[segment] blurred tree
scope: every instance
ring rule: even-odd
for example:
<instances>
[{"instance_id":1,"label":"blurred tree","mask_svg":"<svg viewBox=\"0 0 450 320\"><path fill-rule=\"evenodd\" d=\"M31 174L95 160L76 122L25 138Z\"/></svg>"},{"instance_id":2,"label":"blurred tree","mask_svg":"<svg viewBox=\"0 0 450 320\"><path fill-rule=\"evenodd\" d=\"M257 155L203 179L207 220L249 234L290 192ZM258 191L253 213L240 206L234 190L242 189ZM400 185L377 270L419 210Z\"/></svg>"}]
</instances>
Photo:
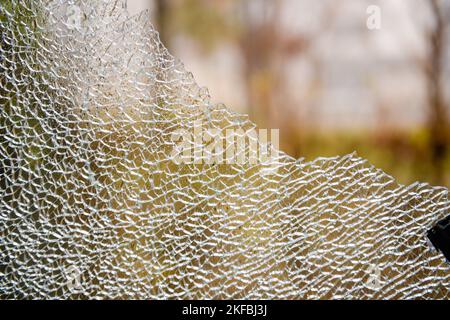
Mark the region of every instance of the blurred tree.
<instances>
[{"instance_id":1,"label":"blurred tree","mask_svg":"<svg viewBox=\"0 0 450 320\"><path fill-rule=\"evenodd\" d=\"M281 4L279 0L275 0L270 3L266 0L264 4L258 3L260 10L255 9L255 1L239 1L240 6L241 16L242 31L239 38L239 45L244 61L244 76L247 87L247 104L249 117L260 125L267 124L267 117L270 112L273 95L273 91L276 86L276 72L275 57L281 46L280 35L280 31L277 22ZM255 113L256 106L259 110ZM266 11L263 13L259 11Z\"/></svg>"},{"instance_id":2,"label":"blurred tree","mask_svg":"<svg viewBox=\"0 0 450 320\"><path fill-rule=\"evenodd\" d=\"M156 28L157 28L161 42L165 45L166 48L170 48L170 43L169 34L167 29L167 23L169 11L169 5L168 0L155 0L155 10L154 8L155 16Z\"/></svg>"},{"instance_id":3,"label":"blurred tree","mask_svg":"<svg viewBox=\"0 0 450 320\"><path fill-rule=\"evenodd\" d=\"M298 115L292 116L286 107L292 103L288 94L283 90L286 78L283 73L288 60L294 56L302 55L306 57L313 66L317 73L312 81L311 88L320 84L320 63L313 54L310 54L309 49L319 37L331 26L337 5L331 2L324 3L322 14L318 19L320 23L316 30L309 32L298 32L294 34L285 33L281 21L281 13L285 2L281 0L264 0L260 1L248 0L238 0L242 14L240 22L242 26L239 41L239 45L244 61L244 78L247 85L247 104L249 117L260 126L281 128L283 138L281 144L283 150L295 157L300 157L300 140L298 136L300 131ZM274 112L276 108L284 108L283 112Z\"/></svg>"},{"instance_id":4,"label":"blurred tree","mask_svg":"<svg viewBox=\"0 0 450 320\"><path fill-rule=\"evenodd\" d=\"M215 48L221 42L234 39L237 32L237 26L235 25L231 15L228 15L226 4L233 0L222 0L218 1L200 0L183 0L181 1L170 1L174 4L170 8L171 32L181 34L187 35L198 42L201 48L208 52Z\"/></svg>"},{"instance_id":5,"label":"blurred tree","mask_svg":"<svg viewBox=\"0 0 450 320\"><path fill-rule=\"evenodd\" d=\"M424 69L427 82L428 108L428 125L430 136L429 140L433 169L433 182L441 185L444 181L444 169L445 161L448 150L447 140L448 138L448 117L443 85L444 68L445 60L445 50L448 44L446 34L449 23L450 13L449 7L444 7L444 1L434 0L429 0L433 21L433 27L426 33L428 50Z\"/></svg>"}]
</instances>

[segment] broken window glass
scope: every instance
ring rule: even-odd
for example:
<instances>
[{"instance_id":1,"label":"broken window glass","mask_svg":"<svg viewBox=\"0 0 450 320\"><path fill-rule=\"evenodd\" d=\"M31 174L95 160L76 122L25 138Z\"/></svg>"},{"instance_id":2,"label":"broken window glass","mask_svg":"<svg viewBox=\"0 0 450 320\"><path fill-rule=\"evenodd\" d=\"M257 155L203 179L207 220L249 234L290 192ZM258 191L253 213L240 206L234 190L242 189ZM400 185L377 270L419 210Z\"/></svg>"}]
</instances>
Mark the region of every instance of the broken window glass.
<instances>
[{"instance_id":1,"label":"broken window glass","mask_svg":"<svg viewBox=\"0 0 450 320\"><path fill-rule=\"evenodd\" d=\"M317 298L450 298L450 272L443 256L427 244L426 232L449 213L448 189L418 183L406 187L355 154L306 162L278 152L275 170L268 174L261 174L266 166L260 163L178 163L174 161L174 133L184 130L189 133L198 121L217 131L232 129L239 137L255 127L247 117L210 102L208 92L197 85L192 75L162 45L147 12L130 17L120 1L25 0L21 1L1 1L0 102L0 298L246 298L250 299Z\"/></svg>"}]
</instances>

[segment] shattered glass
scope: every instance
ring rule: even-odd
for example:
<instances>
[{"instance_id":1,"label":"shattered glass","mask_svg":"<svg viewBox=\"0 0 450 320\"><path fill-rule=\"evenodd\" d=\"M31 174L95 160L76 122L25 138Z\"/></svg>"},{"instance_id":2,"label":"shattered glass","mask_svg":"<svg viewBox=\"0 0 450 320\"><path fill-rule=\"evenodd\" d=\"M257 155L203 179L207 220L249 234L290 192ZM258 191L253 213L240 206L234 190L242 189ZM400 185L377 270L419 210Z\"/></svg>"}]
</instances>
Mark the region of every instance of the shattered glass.
<instances>
[{"instance_id":1,"label":"shattered glass","mask_svg":"<svg viewBox=\"0 0 450 320\"><path fill-rule=\"evenodd\" d=\"M249 130L255 127L247 117L211 103L208 92L197 85L192 76L161 44L147 12L130 17L121 1L2 0L0 10L1 45L0 50L0 298L66 298L223 299L236 298L259 299L373 299L450 298L450 269L442 255L427 244L426 231L449 213L448 190L419 182L406 187L356 155L317 159L311 162L296 160L280 151L275 174L261 174L263 164L176 164L173 160L173 133L180 128L190 130L197 120L221 130L232 128Z\"/></svg>"}]
</instances>

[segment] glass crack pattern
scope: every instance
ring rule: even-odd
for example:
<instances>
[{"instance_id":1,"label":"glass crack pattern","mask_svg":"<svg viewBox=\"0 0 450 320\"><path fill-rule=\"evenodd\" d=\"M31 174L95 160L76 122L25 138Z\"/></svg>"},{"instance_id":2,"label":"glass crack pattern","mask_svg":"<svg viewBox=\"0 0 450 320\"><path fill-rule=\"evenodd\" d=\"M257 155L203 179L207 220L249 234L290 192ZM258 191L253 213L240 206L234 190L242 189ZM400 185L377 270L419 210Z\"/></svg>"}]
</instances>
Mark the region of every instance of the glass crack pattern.
<instances>
[{"instance_id":1,"label":"glass crack pattern","mask_svg":"<svg viewBox=\"0 0 450 320\"><path fill-rule=\"evenodd\" d=\"M146 11L130 18L120 1L25 0L21 1L1 1L0 96L0 297L38 299L72 298L217 299L241 298L254 299L401 299L450 298L450 271L442 255L431 249L426 240L426 231L449 213L448 189L418 183L405 187L355 154L306 162L278 153L276 174L261 175L261 164L174 164L171 134L180 128L190 130L195 121L202 121L212 128L249 130L255 127L246 117L232 112L222 105L212 105L207 91L196 84L191 74L162 45ZM66 21L73 4L81 11L76 29Z\"/></svg>"}]
</instances>

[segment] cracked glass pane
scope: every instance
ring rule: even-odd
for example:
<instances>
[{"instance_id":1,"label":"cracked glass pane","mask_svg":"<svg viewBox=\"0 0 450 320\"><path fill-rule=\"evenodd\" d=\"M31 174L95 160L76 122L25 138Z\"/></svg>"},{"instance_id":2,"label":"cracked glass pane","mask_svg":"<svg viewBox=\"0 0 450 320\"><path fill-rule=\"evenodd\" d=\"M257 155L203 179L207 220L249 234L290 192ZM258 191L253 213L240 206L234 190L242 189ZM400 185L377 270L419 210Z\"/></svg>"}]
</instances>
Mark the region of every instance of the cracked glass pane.
<instances>
[{"instance_id":1,"label":"cracked glass pane","mask_svg":"<svg viewBox=\"0 0 450 320\"><path fill-rule=\"evenodd\" d=\"M442 254L431 249L426 238L427 230L449 214L448 190L419 182L405 187L355 154L306 162L278 152L267 175L267 164L249 161L226 163L205 162L191 163L176 161L177 132L188 133L200 123L217 132L234 129L234 136L243 138L255 127L247 117L211 103L208 92L196 84L192 75L162 45L146 11L130 17L121 1L101 1L26 0L22 1L1 1L0 100L0 298L219 298L277 299L356 298L367 299L450 298L450 271ZM196 141L186 140L183 152L195 151Z\"/></svg>"}]
</instances>

